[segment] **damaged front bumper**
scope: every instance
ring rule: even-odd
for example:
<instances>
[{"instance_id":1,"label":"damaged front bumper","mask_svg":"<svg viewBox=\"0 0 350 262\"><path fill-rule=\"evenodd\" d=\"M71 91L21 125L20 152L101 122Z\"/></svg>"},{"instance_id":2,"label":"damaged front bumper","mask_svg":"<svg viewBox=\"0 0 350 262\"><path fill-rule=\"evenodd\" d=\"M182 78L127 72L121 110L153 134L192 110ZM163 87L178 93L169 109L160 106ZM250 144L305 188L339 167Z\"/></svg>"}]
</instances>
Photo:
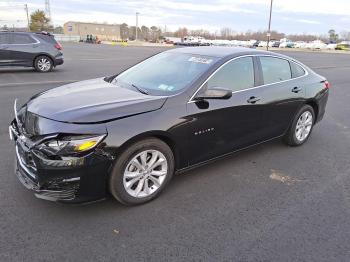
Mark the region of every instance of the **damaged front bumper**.
<instances>
[{"instance_id":1,"label":"damaged front bumper","mask_svg":"<svg viewBox=\"0 0 350 262\"><path fill-rule=\"evenodd\" d=\"M48 182L45 186L40 186L37 175L24 163L23 157L20 153L20 145L16 145L16 159L15 172L20 182L28 189L34 191L34 195L39 198L51 201L72 201L76 199L80 184L80 177L71 178L67 179L57 179L56 181L52 181Z\"/></svg>"},{"instance_id":2,"label":"damaged front bumper","mask_svg":"<svg viewBox=\"0 0 350 262\"><path fill-rule=\"evenodd\" d=\"M107 191L107 182L108 172L112 162L110 157L106 154L97 150L80 157L71 157L63 159L51 159L47 157L39 151L34 149L29 145L31 142L28 138L21 134L17 128L14 119L9 128L10 137L15 143L16 151L15 172L20 182L28 189L34 192L35 196L42 199L62 202L77 203L93 201L105 198Z\"/></svg>"}]
</instances>

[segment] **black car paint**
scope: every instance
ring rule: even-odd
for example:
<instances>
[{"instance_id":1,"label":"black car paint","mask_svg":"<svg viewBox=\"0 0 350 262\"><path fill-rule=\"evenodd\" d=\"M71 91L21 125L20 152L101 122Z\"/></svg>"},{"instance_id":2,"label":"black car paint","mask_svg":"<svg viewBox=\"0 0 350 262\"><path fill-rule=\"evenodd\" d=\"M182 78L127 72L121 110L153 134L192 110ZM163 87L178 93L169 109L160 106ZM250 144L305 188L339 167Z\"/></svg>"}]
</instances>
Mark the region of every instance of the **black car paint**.
<instances>
[{"instance_id":1,"label":"black car paint","mask_svg":"<svg viewBox=\"0 0 350 262\"><path fill-rule=\"evenodd\" d=\"M9 42L5 44L0 44L0 66L14 66L33 67L35 58L41 55L49 56L53 62L53 65L56 66L63 64L64 61L62 52L53 46L58 43L53 39L52 40L53 36L43 35L42 37L39 33L16 32L0 32L0 34L4 34L8 35ZM21 44L17 44L13 43L13 35L16 34L22 35L21 34L29 36L33 41L33 43Z\"/></svg>"},{"instance_id":2,"label":"black car paint","mask_svg":"<svg viewBox=\"0 0 350 262\"><path fill-rule=\"evenodd\" d=\"M222 58L187 89L175 95L167 97L152 97L129 90L121 90L100 79L81 82L53 89L33 97L25 106L30 113L28 124L23 130L29 140L35 141L56 134L108 134L102 143L89 154L72 158L70 167L63 164L65 160L48 160L34 153L32 157L37 165L37 184L42 188L49 188L52 182L64 184L64 180L79 177L80 183L74 199L67 200L57 199L66 202L81 202L95 200L106 197L109 173L119 154L134 142L147 137L156 137L166 142L174 152L176 163L176 171L180 172L233 152L284 135L298 109L304 104L309 103L315 107L317 121L321 120L325 111L329 90L324 88L324 79L305 66L308 75L280 83L264 85L261 70L257 56L262 55L275 56L293 61L293 59L273 53L243 49L234 49L232 53L226 54L227 49L209 48L188 48L172 50L169 52L193 52L196 54L217 55ZM207 78L226 62L241 56L254 56L256 87L233 93L232 97L226 100L204 100L196 101L191 99ZM87 94L91 91L96 100L96 104L89 98L80 97L85 87ZM15 131L21 133L15 119L11 125ZM253 103L247 102L252 96L261 99ZM291 90L296 86L301 87L301 91L296 93ZM27 152L34 151L25 145ZM60 104L59 108L49 104ZM75 102L67 102L67 97ZM86 114L82 108L88 109Z\"/></svg>"},{"instance_id":3,"label":"black car paint","mask_svg":"<svg viewBox=\"0 0 350 262\"><path fill-rule=\"evenodd\" d=\"M44 93L27 103L27 109L31 112L47 118L63 122L76 123L100 123L146 112L157 110L164 104L166 97L147 95L124 88L117 87L101 78L92 80L82 81L78 88L74 83L61 87L52 89ZM65 101L64 106L61 102Z\"/></svg>"}]
</instances>

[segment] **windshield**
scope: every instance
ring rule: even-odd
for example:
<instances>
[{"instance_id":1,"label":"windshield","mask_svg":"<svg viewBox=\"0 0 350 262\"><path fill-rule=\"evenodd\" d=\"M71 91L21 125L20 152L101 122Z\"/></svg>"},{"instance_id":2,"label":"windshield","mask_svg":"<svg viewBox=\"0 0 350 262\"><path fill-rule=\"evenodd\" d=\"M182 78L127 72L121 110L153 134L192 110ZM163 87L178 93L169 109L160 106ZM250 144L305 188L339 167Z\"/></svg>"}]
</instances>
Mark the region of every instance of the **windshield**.
<instances>
[{"instance_id":1,"label":"windshield","mask_svg":"<svg viewBox=\"0 0 350 262\"><path fill-rule=\"evenodd\" d=\"M153 95L170 95L179 92L205 72L209 67L218 60L214 57L202 56L191 54L187 54L171 52L165 52L154 56L134 66L117 76L111 83L117 84L123 87L135 89Z\"/></svg>"}]
</instances>

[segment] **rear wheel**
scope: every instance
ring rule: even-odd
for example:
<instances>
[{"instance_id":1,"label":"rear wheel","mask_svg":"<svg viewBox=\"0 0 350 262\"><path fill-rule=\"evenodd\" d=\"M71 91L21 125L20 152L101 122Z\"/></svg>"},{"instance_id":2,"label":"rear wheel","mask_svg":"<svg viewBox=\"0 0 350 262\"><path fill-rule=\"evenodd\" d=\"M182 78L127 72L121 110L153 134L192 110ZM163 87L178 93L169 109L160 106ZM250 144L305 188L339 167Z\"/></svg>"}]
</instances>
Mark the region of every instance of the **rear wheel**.
<instances>
[{"instance_id":1,"label":"rear wheel","mask_svg":"<svg viewBox=\"0 0 350 262\"><path fill-rule=\"evenodd\" d=\"M112 195L123 204L130 205L142 204L151 200L158 196L170 180L174 172L174 157L172 152L168 145L162 141L154 138L150 138L138 142L132 145L120 155L112 171L109 181L109 188Z\"/></svg>"},{"instance_id":2,"label":"rear wheel","mask_svg":"<svg viewBox=\"0 0 350 262\"><path fill-rule=\"evenodd\" d=\"M306 142L311 134L315 120L315 114L313 108L309 105L304 105L299 111L296 115L293 121L291 126L287 132L284 138L285 143L291 146L297 146L301 145Z\"/></svg>"},{"instance_id":3,"label":"rear wheel","mask_svg":"<svg viewBox=\"0 0 350 262\"><path fill-rule=\"evenodd\" d=\"M47 56L42 55L37 57L34 62L34 66L36 70L36 71L41 72L50 72L53 68L53 63L52 59Z\"/></svg>"}]
</instances>

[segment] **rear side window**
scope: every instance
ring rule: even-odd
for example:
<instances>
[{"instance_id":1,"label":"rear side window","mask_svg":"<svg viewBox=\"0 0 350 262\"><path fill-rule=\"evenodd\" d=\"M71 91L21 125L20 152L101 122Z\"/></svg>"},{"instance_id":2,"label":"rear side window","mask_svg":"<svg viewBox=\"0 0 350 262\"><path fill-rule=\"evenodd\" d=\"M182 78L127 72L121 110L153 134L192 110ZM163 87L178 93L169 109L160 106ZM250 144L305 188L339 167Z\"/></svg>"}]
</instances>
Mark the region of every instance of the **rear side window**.
<instances>
[{"instance_id":1,"label":"rear side window","mask_svg":"<svg viewBox=\"0 0 350 262\"><path fill-rule=\"evenodd\" d=\"M10 34L8 33L0 33L0 44L10 44Z\"/></svg>"},{"instance_id":2,"label":"rear side window","mask_svg":"<svg viewBox=\"0 0 350 262\"><path fill-rule=\"evenodd\" d=\"M286 80L291 79L292 76L290 66L288 61L287 60L273 57L260 57L260 61L261 63L264 82L264 84L269 84Z\"/></svg>"},{"instance_id":3,"label":"rear side window","mask_svg":"<svg viewBox=\"0 0 350 262\"><path fill-rule=\"evenodd\" d=\"M36 33L35 37L40 38L40 39L45 41L49 43L56 44L57 44L57 42L54 37L54 36L51 35L37 34Z\"/></svg>"},{"instance_id":4,"label":"rear side window","mask_svg":"<svg viewBox=\"0 0 350 262\"><path fill-rule=\"evenodd\" d=\"M230 62L225 65L214 74L208 81L206 85L208 89L215 87L220 87L229 89L233 91L237 91L242 90L249 88L254 87L254 70L252 57L245 57L243 58L239 58L234 60Z\"/></svg>"},{"instance_id":5,"label":"rear side window","mask_svg":"<svg viewBox=\"0 0 350 262\"><path fill-rule=\"evenodd\" d=\"M13 44L29 44L37 42L33 39L33 38L28 35L22 34L14 34L13 37Z\"/></svg>"},{"instance_id":6,"label":"rear side window","mask_svg":"<svg viewBox=\"0 0 350 262\"><path fill-rule=\"evenodd\" d=\"M291 61L290 60L290 64L292 73L292 77L294 78L299 77L305 75L305 70L299 65Z\"/></svg>"}]
</instances>

